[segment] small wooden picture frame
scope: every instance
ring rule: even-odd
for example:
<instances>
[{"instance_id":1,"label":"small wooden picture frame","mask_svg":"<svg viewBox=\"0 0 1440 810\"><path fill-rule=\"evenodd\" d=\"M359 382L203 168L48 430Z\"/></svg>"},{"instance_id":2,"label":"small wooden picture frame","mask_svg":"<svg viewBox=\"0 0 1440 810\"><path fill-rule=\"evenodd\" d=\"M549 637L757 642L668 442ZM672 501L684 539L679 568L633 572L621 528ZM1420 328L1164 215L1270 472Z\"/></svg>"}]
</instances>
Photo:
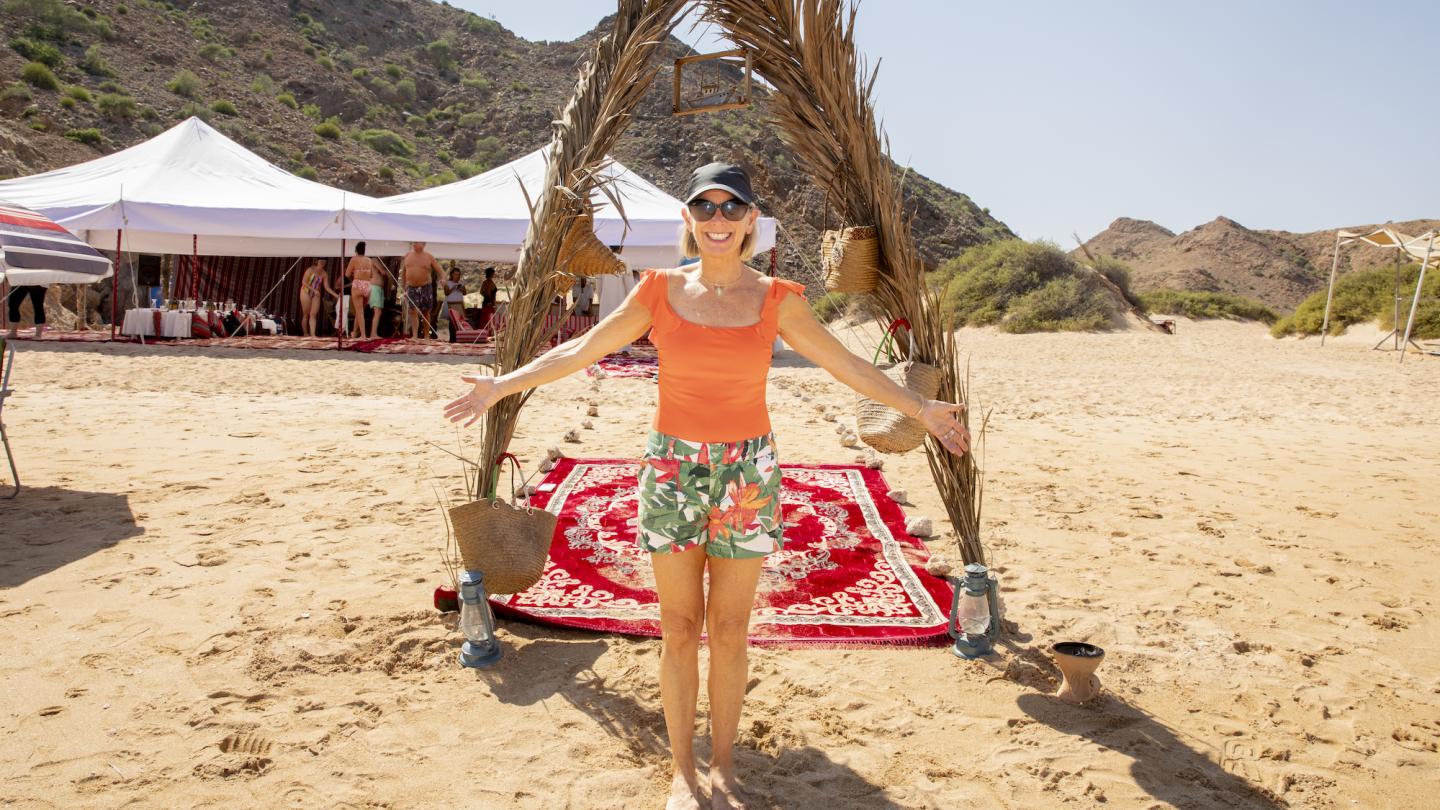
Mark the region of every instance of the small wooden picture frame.
<instances>
[{"instance_id":1,"label":"small wooden picture frame","mask_svg":"<svg viewBox=\"0 0 1440 810\"><path fill-rule=\"evenodd\" d=\"M676 116L748 107L751 101L752 67L750 53L742 48L722 52L684 57L676 60L674 75L673 112ZM684 79L685 67L701 62L726 60L737 61L743 57L743 78L736 84L706 82L697 79L687 84Z\"/></svg>"}]
</instances>

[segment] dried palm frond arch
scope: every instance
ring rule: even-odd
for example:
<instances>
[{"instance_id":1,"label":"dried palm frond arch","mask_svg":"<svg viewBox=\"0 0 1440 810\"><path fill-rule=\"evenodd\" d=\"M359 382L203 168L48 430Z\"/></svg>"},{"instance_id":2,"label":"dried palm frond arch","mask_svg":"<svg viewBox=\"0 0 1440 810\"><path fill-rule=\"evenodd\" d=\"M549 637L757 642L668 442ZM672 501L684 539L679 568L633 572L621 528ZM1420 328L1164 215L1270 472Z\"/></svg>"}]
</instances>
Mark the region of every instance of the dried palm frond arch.
<instances>
[{"instance_id":1,"label":"dried palm frond arch","mask_svg":"<svg viewBox=\"0 0 1440 810\"><path fill-rule=\"evenodd\" d=\"M880 240L881 269L872 307L891 320L907 320L915 332L915 358L941 368L940 398L968 404L969 380L959 365L953 326L924 277L924 266L911 235L911 223L872 105L875 72L868 75L854 44L855 6L845 0L702 0L701 15L720 26L758 76L773 89L764 103L789 147L847 224L875 226ZM546 187L532 204L532 223L521 252L507 328L497 343L496 371L503 374L525 364L550 337L539 327L552 298L564 233L597 188L607 190L597 178L605 160L655 76L650 59L677 22L686 0L621 0L610 32L598 42L555 129ZM964 563L985 562L979 534L983 480L972 455L953 456L931 438L925 443L929 466L952 523ZM527 395L502 401L487 413L481 439L485 459L498 459L508 446ZM482 465L482 491L491 491L496 466Z\"/></svg>"},{"instance_id":2,"label":"dried palm frond arch","mask_svg":"<svg viewBox=\"0 0 1440 810\"><path fill-rule=\"evenodd\" d=\"M916 359L938 367L942 373L939 399L969 404L969 376L961 370L952 322L940 305L937 292L924 281L924 265L911 234L911 218L904 209L901 188L874 112L872 97L877 71L868 71L854 45L856 6L844 0L705 0L703 16L718 25L735 46L746 51L755 73L774 89L765 103L784 140L847 225L873 225L879 238L881 258L878 285L872 295L873 308L892 321L905 320L914 327ZM979 531L984 480L972 454L957 458L929 437L925 446L930 469L956 533L958 549L965 563L986 561Z\"/></svg>"}]
</instances>

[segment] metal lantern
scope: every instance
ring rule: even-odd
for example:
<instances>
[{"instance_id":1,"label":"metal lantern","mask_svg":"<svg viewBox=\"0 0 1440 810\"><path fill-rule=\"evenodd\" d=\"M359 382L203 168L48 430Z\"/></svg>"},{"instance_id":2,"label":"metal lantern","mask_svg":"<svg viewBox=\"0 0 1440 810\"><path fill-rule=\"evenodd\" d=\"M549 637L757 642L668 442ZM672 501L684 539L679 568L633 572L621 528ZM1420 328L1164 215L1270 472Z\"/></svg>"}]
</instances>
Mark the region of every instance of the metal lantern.
<instances>
[{"instance_id":1,"label":"metal lantern","mask_svg":"<svg viewBox=\"0 0 1440 810\"><path fill-rule=\"evenodd\" d=\"M495 621L489 605L483 583L483 576L480 571L466 570L459 579L459 593L461 604L460 627L466 638L459 655L459 661L464 667L483 668L491 666L499 661L502 655L502 649L495 635Z\"/></svg>"},{"instance_id":2,"label":"metal lantern","mask_svg":"<svg viewBox=\"0 0 1440 810\"><path fill-rule=\"evenodd\" d=\"M966 565L964 578L955 584L947 632L955 641L952 652L959 657L971 659L993 654L991 642L998 637L999 623L998 596L998 582L990 576L987 567L979 563Z\"/></svg>"}]
</instances>

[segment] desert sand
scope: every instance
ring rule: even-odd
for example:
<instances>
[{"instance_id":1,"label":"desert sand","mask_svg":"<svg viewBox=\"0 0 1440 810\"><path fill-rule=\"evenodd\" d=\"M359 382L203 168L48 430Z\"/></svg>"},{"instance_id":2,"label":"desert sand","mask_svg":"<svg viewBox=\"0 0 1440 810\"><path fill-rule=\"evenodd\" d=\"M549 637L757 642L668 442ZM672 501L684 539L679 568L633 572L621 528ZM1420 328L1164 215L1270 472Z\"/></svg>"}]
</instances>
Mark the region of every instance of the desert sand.
<instances>
[{"instance_id":1,"label":"desert sand","mask_svg":"<svg viewBox=\"0 0 1440 810\"><path fill-rule=\"evenodd\" d=\"M742 731L741 775L759 807L1395 808L1434 807L1440 778L1440 571L1434 562L1440 525L1440 360L1372 352L1366 334L1332 342L1271 340L1258 325L1181 321L1173 338L1148 332L1016 336L966 330L977 409L992 409L987 448L986 539L1003 584L1011 632L993 661L959 661L945 648L757 649ZM431 443L460 446L440 411L473 361L327 354L33 343L22 347L6 416L26 487L19 500L0 502L0 802L12 807L659 807L669 780L656 674L659 643L501 621L505 660L480 674L455 665L458 635L430 606L444 532L433 486L454 486L458 467ZM637 457L654 397L653 382L574 376L535 395L513 447L531 470L594 399L601 413L567 455ZM851 403L840 385L789 351L778 355L769 396L779 444L791 462L852 461L814 406ZM1081 708L1057 703L1049 643L1085 640L1105 647L1104 698ZM921 452L887 459L884 475L911 495L907 513L945 520Z\"/></svg>"}]
</instances>

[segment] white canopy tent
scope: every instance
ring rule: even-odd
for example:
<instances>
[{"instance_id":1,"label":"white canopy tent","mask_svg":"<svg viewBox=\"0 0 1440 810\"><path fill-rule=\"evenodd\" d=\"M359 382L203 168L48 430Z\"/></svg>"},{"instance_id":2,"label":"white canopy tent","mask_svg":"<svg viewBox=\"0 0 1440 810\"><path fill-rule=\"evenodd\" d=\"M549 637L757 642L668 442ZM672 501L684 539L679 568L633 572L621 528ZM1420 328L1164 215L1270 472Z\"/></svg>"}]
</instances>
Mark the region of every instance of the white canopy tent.
<instances>
[{"instance_id":1,"label":"white canopy tent","mask_svg":"<svg viewBox=\"0 0 1440 810\"><path fill-rule=\"evenodd\" d=\"M526 193L536 200L545 180L545 148L464 181L382 199L343 191L299 177L274 165L193 117L143 143L88 162L35 175L0 182L0 197L47 215L95 247L136 252L238 256L327 256L345 253L356 241L366 240L369 256L402 255L418 240L436 257L515 262L530 222ZM623 244L632 263L648 267L675 263L682 203L617 162L604 171L624 209L624 219L600 190L594 193L596 233L605 244ZM774 245L775 221L765 217L760 221L756 253Z\"/></svg>"},{"instance_id":2,"label":"white canopy tent","mask_svg":"<svg viewBox=\"0 0 1440 810\"><path fill-rule=\"evenodd\" d=\"M365 238L345 221L346 208L371 199L298 177L272 164L193 117L147 141L88 162L35 175L0 182L0 197L45 214L96 248L119 249L137 252L247 256L336 255L343 239Z\"/></svg>"},{"instance_id":3,"label":"white canopy tent","mask_svg":"<svg viewBox=\"0 0 1440 810\"><path fill-rule=\"evenodd\" d=\"M1396 299L1395 328L1382 339L1376 348L1392 337L1396 337L1403 362L1406 348L1410 345L1414 322L1427 270L1431 267L1440 267L1440 231L1431 231L1416 237L1410 237L1389 227L1385 227L1366 233L1338 230L1327 291L1326 307L1321 330L1321 345L1324 345L1333 298L1340 248L1346 245L1358 243L1397 251ZM1399 288L1398 263L1402 257L1420 261L1420 271L1410 305L1408 318L1402 341L1399 329Z\"/></svg>"},{"instance_id":4,"label":"white canopy tent","mask_svg":"<svg viewBox=\"0 0 1440 810\"><path fill-rule=\"evenodd\" d=\"M530 223L527 193L532 201L541 197L547 168L548 146L484 173L450 184L366 202L350 211L349 221L376 240L413 238L406 229L413 222L424 221L428 251L439 257L514 263ZM601 175L609 180L610 193L619 199L624 216L600 189L593 192L595 232L603 244L624 246L624 255L634 266L671 266L679 260L677 247L683 203L617 162L611 161ZM769 249L775 244L776 220L766 217L757 222L756 254Z\"/></svg>"}]
</instances>

